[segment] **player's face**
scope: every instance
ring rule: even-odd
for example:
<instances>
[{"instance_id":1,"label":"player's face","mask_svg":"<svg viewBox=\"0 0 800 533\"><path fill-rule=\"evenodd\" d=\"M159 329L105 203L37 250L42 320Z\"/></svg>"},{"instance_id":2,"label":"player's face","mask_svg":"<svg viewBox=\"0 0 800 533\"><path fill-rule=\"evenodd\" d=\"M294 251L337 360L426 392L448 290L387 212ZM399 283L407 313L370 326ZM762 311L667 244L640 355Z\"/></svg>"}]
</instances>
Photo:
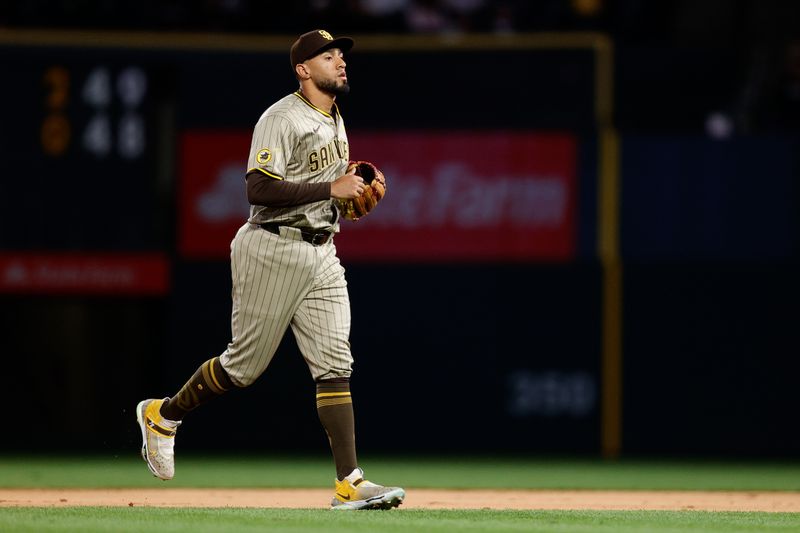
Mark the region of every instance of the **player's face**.
<instances>
[{"instance_id":1,"label":"player's face","mask_svg":"<svg viewBox=\"0 0 800 533\"><path fill-rule=\"evenodd\" d=\"M317 88L334 96L349 93L349 86L345 69L346 65L342 51L337 48L332 48L321 53L307 61L312 80Z\"/></svg>"}]
</instances>

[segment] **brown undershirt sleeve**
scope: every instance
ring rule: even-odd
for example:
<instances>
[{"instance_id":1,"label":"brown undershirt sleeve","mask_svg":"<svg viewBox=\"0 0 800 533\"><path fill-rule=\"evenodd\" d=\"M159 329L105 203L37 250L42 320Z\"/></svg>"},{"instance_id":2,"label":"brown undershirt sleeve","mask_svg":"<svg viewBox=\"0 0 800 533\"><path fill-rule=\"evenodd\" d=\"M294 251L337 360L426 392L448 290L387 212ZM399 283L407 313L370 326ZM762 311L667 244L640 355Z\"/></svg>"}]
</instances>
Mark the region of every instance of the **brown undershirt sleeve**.
<instances>
[{"instance_id":1,"label":"brown undershirt sleeve","mask_svg":"<svg viewBox=\"0 0 800 533\"><path fill-rule=\"evenodd\" d=\"M296 183L288 182L267 176L261 172L255 170L246 174L246 181L247 197L250 204L273 207L289 207L329 199L331 194L331 182L315 183Z\"/></svg>"}]
</instances>

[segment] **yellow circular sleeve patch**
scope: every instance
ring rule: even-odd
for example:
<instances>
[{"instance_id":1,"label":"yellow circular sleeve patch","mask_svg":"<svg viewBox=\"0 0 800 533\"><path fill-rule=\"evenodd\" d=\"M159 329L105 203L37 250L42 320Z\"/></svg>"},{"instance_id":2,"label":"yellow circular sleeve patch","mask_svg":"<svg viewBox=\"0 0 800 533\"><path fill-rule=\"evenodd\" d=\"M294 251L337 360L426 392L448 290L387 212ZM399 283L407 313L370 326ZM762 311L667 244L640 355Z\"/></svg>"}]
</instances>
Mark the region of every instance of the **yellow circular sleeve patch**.
<instances>
[{"instance_id":1,"label":"yellow circular sleeve patch","mask_svg":"<svg viewBox=\"0 0 800 533\"><path fill-rule=\"evenodd\" d=\"M272 155L270 150L266 148L263 148L258 151L256 158L257 163L262 165L267 163L271 159Z\"/></svg>"}]
</instances>

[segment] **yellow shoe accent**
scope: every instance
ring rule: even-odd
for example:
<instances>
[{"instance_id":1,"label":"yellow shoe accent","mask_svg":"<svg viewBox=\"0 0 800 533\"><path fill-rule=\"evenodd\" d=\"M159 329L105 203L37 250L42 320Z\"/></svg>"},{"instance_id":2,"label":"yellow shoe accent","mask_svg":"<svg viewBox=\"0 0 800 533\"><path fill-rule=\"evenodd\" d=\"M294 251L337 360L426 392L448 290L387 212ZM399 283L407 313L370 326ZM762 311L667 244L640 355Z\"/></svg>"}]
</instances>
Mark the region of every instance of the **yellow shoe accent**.
<instances>
[{"instance_id":1,"label":"yellow shoe accent","mask_svg":"<svg viewBox=\"0 0 800 533\"><path fill-rule=\"evenodd\" d=\"M331 504L332 509L342 510L389 509L399 506L405 497L405 491L398 487L385 487L371 482L364 479L362 469L356 469L352 474L343 480L335 480L335 492Z\"/></svg>"},{"instance_id":2,"label":"yellow shoe accent","mask_svg":"<svg viewBox=\"0 0 800 533\"><path fill-rule=\"evenodd\" d=\"M174 438L176 431L166 426L163 422L164 419L160 413L160 409L164 402L164 400L154 400L148 404L145 410L145 417L147 429L165 438Z\"/></svg>"},{"instance_id":3,"label":"yellow shoe accent","mask_svg":"<svg viewBox=\"0 0 800 533\"><path fill-rule=\"evenodd\" d=\"M168 425L160 413L160 408L163 403L161 399L148 399L139 403L136 409L137 421L141 429L142 437L141 455L153 475L164 480L172 479L174 475L174 447L176 431L181 422Z\"/></svg>"},{"instance_id":4,"label":"yellow shoe accent","mask_svg":"<svg viewBox=\"0 0 800 533\"><path fill-rule=\"evenodd\" d=\"M335 498L343 503L349 502L354 500L356 495L356 487L352 484L347 479L340 481L337 479L335 482Z\"/></svg>"}]
</instances>

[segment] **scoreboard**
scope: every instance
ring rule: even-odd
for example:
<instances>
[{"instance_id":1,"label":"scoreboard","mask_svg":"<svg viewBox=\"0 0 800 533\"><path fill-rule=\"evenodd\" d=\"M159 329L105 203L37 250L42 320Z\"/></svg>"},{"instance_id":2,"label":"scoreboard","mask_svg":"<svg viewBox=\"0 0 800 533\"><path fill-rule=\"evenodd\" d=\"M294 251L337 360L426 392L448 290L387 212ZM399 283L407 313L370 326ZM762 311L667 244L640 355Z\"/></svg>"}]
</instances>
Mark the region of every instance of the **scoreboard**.
<instances>
[{"instance_id":1,"label":"scoreboard","mask_svg":"<svg viewBox=\"0 0 800 533\"><path fill-rule=\"evenodd\" d=\"M0 89L0 284L0 293L164 294L168 289L169 253L173 238L174 181L173 177L174 113L173 77L166 66L141 53L90 48L0 45L0 66L5 74Z\"/></svg>"},{"instance_id":2,"label":"scoreboard","mask_svg":"<svg viewBox=\"0 0 800 533\"><path fill-rule=\"evenodd\" d=\"M170 146L170 104L165 90L164 71L119 54L109 57L96 51L0 48L0 61L7 75L6 82L0 85L0 174L0 246L7 250L145 250L163 247L169 237L164 223L170 195L169 158L159 158L159 146Z\"/></svg>"},{"instance_id":3,"label":"scoreboard","mask_svg":"<svg viewBox=\"0 0 800 533\"><path fill-rule=\"evenodd\" d=\"M114 152L124 160L135 160L143 156L147 145L145 126L141 108L147 94L148 76L140 66L127 66L116 72L106 66L96 66L84 76L79 75L76 86L72 89L72 74L65 66L55 65L46 68L41 77L45 91L43 100L46 113L41 126L41 146L44 154L56 157L63 155L70 146L72 139L72 127L66 113L73 90L78 104L84 107L90 116L76 136L81 148L100 159L108 157ZM117 125L111 121L111 110L115 103L120 109Z\"/></svg>"}]
</instances>

